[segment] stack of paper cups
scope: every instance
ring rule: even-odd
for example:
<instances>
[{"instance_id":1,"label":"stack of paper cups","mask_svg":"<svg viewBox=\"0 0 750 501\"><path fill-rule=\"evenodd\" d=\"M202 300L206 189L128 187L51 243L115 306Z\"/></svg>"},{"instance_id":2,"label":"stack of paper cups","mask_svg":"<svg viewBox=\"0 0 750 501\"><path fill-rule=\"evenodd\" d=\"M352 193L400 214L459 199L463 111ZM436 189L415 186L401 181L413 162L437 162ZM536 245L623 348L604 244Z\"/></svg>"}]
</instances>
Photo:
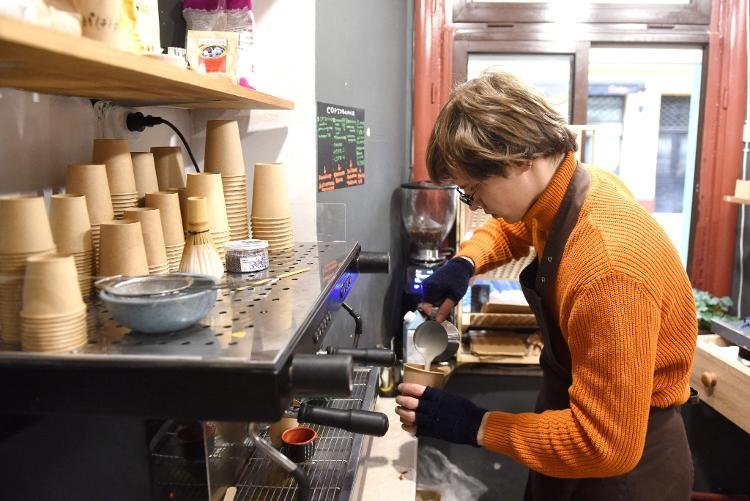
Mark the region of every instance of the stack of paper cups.
<instances>
[{"instance_id":1,"label":"stack of paper cups","mask_svg":"<svg viewBox=\"0 0 750 501\"><path fill-rule=\"evenodd\" d=\"M158 183L157 179L153 154L149 152L131 152L131 160L132 160L139 205L143 205L144 198L146 193L159 191Z\"/></svg>"},{"instance_id":2,"label":"stack of paper cups","mask_svg":"<svg viewBox=\"0 0 750 501\"><path fill-rule=\"evenodd\" d=\"M185 241L178 194L165 192L146 193L145 202L145 206L159 209L165 246L166 254L170 272L174 272L178 271L184 247Z\"/></svg>"},{"instance_id":3,"label":"stack of paper cups","mask_svg":"<svg viewBox=\"0 0 750 501\"><path fill-rule=\"evenodd\" d=\"M70 194L85 195L86 204L91 225L91 237L94 250L94 261L95 273L98 269L98 260L100 244L100 225L111 221L115 218L107 179L106 168L102 163L95 165L68 165L66 175L66 192Z\"/></svg>"},{"instance_id":4,"label":"stack of paper cups","mask_svg":"<svg viewBox=\"0 0 750 501\"><path fill-rule=\"evenodd\" d=\"M146 251L146 255L148 264L149 274L161 274L169 272L169 262L168 264L160 213L159 209L148 207L144 208L135 208L127 209L124 213L124 220L140 221Z\"/></svg>"},{"instance_id":5,"label":"stack of paper cups","mask_svg":"<svg viewBox=\"0 0 750 501\"><path fill-rule=\"evenodd\" d=\"M138 194L135 179L133 165L129 149L128 141L123 139L95 139L93 150L93 163L100 164L105 164L115 218L120 219L124 210L138 205Z\"/></svg>"},{"instance_id":6,"label":"stack of paper cups","mask_svg":"<svg viewBox=\"0 0 750 501\"><path fill-rule=\"evenodd\" d=\"M266 240L269 244L269 251L284 250L293 247L293 234L284 163L260 163L255 165L253 185L252 214L251 218L252 232L255 239Z\"/></svg>"},{"instance_id":7,"label":"stack of paper cups","mask_svg":"<svg viewBox=\"0 0 750 501\"><path fill-rule=\"evenodd\" d=\"M186 193L188 197L206 197L208 208L209 230L211 234L213 241L223 261L225 260L225 245L230 239L230 232L220 175L209 173L191 173L187 175L187 186Z\"/></svg>"},{"instance_id":8,"label":"stack of paper cups","mask_svg":"<svg viewBox=\"0 0 750 501\"><path fill-rule=\"evenodd\" d=\"M23 308L20 315L22 326L22 347L24 351L47 352L66 352L81 348L87 341L86 306L81 296L74 258L70 256L53 255L28 257L23 290Z\"/></svg>"},{"instance_id":9,"label":"stack of paper cups","mask_svg":"<svg viewBox=\"0 0 750 501\"><path fill-rule=\"evenodd\" d=\"M177 146L169 146L165 147L152 147L151 151L154 157L157 178L160 191L183 188L186 186L183 157L182 156L181 148Z\"/></svg>"},{"instance_id":10,"label":"stack of paper cups","mask_svg":"<svg viewBox=\"0 0 750 501\"><path fill-rule=\"evenodd\" d=\"M91 227L84 195L63 194L51 196L49 216L52 234L59 254L73 256L79 280L79 284L84 301L88 302L91 298L92 288L92 282L94 275L94 262L93 247L91 239Z\"/></svg>"},{"instance_id":11,"label":"stack of paper cups","mask_svg":"<svg viewBox=\"0 0 750 501\"><path fill-rule=\"evenodd\" d=\"M140 221L120 220L101 225L101 241L100 274L104 276L137 276L149 274L148 264L143 236Z\"/></svg>"},{"instance_id":12,"label":"stack of paper cups","mask_svg":"<svg viewBox=\"0 0 750 501\"><path fill-rule=\"evenodd\" d=\"M221 174L222 183L230 231L230 239L233 241L249 239L250 235L248 225L247 179L238 125L236 121L230 120L210 120L207 124L206 133L205 156L205 172Z\"/></svg>"},{"instance_id":13,"label":"stack of paper cups","mask_svg":"<svg viewBox=\"0 0 750 501\"><path fill-rule=\"evenodd\" d=\"M16 345L21 343L21 327L19 314L22 304L22 290L27 258L39 255L54 253L56 249L44 202L43 197L11 196L0 198L0 335L5 343Z\"/></svg>"}]
</instances>

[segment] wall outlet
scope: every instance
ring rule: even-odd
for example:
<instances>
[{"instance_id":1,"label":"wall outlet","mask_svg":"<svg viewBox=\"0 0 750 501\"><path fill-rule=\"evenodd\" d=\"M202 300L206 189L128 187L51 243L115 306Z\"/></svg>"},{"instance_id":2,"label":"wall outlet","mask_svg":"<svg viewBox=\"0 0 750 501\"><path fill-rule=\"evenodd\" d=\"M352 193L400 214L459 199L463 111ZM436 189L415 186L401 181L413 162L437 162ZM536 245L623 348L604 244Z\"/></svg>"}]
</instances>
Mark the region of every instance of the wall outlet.
<instances>
[{"instance_id":1,"label":"wall outlet","mask_svg":"<svg viewBox=\"0 0 750 501\"><path fill-rule=\"evenodd\" d=\"M96 128L95 132L97 138L134 139L138 138L139 133L129 131L126 126L126 118L128 114L137 110L133 108L119 106L107 101L97 101L94 106L94 111L96 119Z\"/></svg>"}]
</instances>

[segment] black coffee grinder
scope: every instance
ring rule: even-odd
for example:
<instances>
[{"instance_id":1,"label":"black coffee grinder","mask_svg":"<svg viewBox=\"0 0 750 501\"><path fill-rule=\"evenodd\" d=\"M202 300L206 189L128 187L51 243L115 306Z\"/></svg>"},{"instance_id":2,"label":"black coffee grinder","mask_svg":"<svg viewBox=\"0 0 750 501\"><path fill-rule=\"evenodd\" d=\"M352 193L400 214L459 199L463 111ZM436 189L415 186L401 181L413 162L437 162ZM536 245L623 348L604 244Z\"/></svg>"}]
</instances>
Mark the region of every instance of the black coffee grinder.
<instances>
[{"instance_id":1,"label":"black coffee grinder","mask_svg":"<svg viewBox=\"0 0 750 501\"><path fill-rule=\"evenodd\" d=\"M457 193L454 185L440 186L424 181L401 184L402 221L409 236L409 252L403 290L402 312L414 311L420 301L423 281L445 262L447 256L439 250L455 222Z\"/></svg>"}]
</instances>

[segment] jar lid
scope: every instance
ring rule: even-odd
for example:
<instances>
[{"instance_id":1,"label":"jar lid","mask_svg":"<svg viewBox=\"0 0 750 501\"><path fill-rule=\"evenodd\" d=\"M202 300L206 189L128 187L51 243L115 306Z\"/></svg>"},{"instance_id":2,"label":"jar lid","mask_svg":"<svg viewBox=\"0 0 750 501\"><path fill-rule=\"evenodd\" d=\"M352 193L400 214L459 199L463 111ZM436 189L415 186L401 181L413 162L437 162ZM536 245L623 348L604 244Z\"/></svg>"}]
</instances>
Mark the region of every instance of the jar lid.
<instances>
[{"instance_id":1,"label":"jar lid","mask_svg":"<svg viewBox=\"0 0 750 501\"><path fill-rule=\"evenodd\" d=\"M268 242L264 240L248 239L249 240L229 241L225 246L225 250L244 251L250 251L266 249L268 248Z\"/></svg>"}]
</instances>

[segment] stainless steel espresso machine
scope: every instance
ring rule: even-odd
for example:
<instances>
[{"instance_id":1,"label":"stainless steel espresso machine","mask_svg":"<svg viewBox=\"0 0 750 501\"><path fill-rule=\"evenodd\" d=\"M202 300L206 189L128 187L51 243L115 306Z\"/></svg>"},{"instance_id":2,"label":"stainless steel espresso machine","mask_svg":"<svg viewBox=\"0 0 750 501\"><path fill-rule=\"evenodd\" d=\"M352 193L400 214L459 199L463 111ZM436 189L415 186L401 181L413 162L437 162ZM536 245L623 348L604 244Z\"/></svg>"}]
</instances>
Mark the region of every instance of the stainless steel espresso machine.
<instances>
[{"instance_id":1,"label":"stainless steel espresso machine","mask_svg":"<svg viewBox=\"0 0 750 501\"><path fill-rule=\"evenodd\" d=\"M0 425L0 461L7 466L1 474L0 499L202 499L306 499L349 500L354 492L360 459L368 436L382 436L388 428L387 416L371 411L376 396L378 365L394 365L396 357L392 351L326 346L325 333L361 272L388 272L388 254L362 253L358 243L336 242L332 243L297 243L292 250L270 253L270 268L259 273L225 275L213 310L200 323L177 332L158 334L132 332L113 321L104 304L97 301L89 308L92 326L87 347L74 353L53 354L0 350L0 378L8 384L0 385ZM317 435L315 453L295 464L272 445L266 423L278 422L286 416L314 429ZM279 279L273 278L301 268L307 271ZM272 279L261 286L253 286L262 278Z\"/></svg>"}]
</instances>

